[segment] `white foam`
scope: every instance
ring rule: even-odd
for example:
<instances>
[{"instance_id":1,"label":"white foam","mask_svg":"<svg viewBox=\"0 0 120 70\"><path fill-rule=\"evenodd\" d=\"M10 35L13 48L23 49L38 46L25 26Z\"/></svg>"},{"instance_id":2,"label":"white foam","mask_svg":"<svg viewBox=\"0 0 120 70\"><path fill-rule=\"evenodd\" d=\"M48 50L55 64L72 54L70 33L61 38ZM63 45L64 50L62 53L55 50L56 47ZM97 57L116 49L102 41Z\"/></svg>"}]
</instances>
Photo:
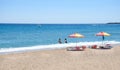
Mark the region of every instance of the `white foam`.
<instances>
[{"instance_id":1,"label":"white foam","mask_svg":"<svg viewBox=\"0 0 120 70\"><path fill-rule=\"evenodd\" d=\"M52 49L59 49L69 47L69 46L72 47L77 46L75 45L79 46L86 45L84 46L97 45L101 45L101 42L97 41L95 42L82 42L74 43L60 44L44 45L42 45L27 47L13 48L1 48L0 50L0 54L3 53L17 52L27 51L38 50ZM110 45L120 44L120 42L114 41L104 41L105 44L112 44Z\"/></svg>"}]
</instances>

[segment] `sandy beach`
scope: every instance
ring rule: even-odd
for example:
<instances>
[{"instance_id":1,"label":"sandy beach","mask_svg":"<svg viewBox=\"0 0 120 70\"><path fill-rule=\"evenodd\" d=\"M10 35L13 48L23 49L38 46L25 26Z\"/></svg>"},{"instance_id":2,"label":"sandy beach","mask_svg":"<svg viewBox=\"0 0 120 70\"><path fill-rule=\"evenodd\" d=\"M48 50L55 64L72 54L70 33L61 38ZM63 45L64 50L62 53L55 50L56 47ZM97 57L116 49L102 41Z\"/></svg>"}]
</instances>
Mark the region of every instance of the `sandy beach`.
<instances>
[{"instance_id":1,"label":"sandy beach","mask_svg":"<svg viewBox=\"0 0 120 70\"><path fill-rule=\"evenodd\" d=\"M84 51L66 51L66 49L54 50L35 51L31 52L17 53L8 54L0 55L0 70L119 70L120 68L120 47L115 47L113 48L108 50L94 49L90 49L88 48Z\"/></svg>"}]
</instances>

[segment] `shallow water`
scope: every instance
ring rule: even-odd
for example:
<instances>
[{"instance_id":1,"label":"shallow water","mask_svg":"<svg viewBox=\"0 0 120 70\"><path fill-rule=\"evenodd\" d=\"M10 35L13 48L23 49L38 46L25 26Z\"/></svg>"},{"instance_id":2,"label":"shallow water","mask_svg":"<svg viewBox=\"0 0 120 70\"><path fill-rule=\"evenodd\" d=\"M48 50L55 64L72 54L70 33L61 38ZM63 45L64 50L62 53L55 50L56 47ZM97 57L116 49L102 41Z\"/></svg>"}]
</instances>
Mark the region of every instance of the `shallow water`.
<instances>
[{"instance_id":1,"label":"shallow water","mask_svg":"<svg viewBox=\"0 0 120 70\"><path fill-rule=\"evenodd\" d=\"M103 31L107 32L111 34L111 36L107 37L105 37L105 41L109 43L109 42L115 44L120 42L120 25L118 24L0 24L0 48L1 48L0 52L2 52L4 48L6 52L11 50L11 47L13 50L19 51L21 47L23 52L24 50L41 49L56 48L65 47L66 45L67 44L64 44L64 40L66 37L69 45L67 45L67 46L70 46L72 42L72 44L76 45L76 41L79 45L85 44L87 45L95 43L101 43L102 39L103 38L99 36L95 36L96 33ZM69 38L68 36L73 33L77 33L76 32L81 34L85 36L84 38ZM58 44L58 39L61 38L62 42L62 46ZM17 47L17 50L16 49Z\"/></svg>"}]
</instances>

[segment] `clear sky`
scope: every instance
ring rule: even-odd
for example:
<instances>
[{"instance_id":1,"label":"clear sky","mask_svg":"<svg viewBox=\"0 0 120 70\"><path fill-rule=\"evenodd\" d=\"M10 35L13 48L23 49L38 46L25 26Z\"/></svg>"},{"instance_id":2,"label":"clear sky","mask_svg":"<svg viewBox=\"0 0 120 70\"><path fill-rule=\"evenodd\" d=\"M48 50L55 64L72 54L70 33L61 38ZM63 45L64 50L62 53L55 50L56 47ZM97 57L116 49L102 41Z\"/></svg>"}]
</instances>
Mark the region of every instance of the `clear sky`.
<instances>
[{"instance_id":1,"label":"clear sky","mask_svg":"<svg viewBox=\"0 0 120 70\"><path fill-rule=\"evenodd\" d=\"M120 22L120 0L0 0L0 23L99 23L116 22Z\"/></svg>"}]
</instances>

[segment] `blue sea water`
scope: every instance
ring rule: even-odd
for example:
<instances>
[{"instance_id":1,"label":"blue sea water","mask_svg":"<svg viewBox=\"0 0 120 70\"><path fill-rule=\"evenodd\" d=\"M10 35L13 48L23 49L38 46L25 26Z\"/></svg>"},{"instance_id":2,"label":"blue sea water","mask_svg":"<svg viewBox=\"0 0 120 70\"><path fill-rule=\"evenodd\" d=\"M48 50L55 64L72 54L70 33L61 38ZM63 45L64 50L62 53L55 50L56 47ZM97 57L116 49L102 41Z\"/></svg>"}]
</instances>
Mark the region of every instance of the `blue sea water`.
<instances>
[{"instance_id":1,"label":"blue sea water","mask_svg":"<svg viewBox=\"0 0 120 70\"><path fill-rule=\"evenodd\" d=\"M58 44L58 39L61 38L63 45L64 43L64 39L67 38L68 43L74 43L79 42L83 43L96 42L101 42L102 38L103 37L97 36L94 35L97 33L103 31L108 33L112 35L111 36L105 37L105 41L120 42L120 24L0 24L0 50L1 48L0 52L3 49L15 48L30 47L32 46L33 48L36 47L45 46L42 48L46 48L44 47L51 45L56 45L57 48L57 45L55 44ZM85 36L84 38L70 38L67 36L74 33L79 33Z\"/></svg>"}]
</instances>

